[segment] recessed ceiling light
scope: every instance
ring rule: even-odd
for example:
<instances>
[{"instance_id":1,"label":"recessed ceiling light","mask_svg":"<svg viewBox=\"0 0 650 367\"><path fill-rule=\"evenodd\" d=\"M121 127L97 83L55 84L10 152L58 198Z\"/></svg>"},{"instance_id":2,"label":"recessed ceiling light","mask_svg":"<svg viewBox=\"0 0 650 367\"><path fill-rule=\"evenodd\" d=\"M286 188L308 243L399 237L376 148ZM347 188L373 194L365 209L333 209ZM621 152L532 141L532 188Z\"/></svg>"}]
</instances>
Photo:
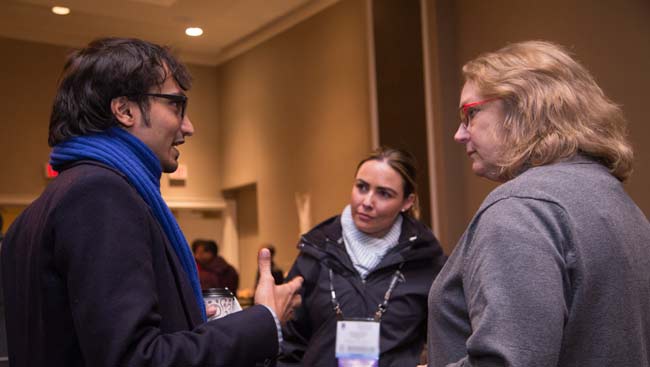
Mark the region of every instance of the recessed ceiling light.
<instances>
[{"instance_id":1,"label":"recessed ceiling light","mask_svg":"<svg viewBox=\"0 0 650 367\"><path fill-rule=\"evenodd\" d=\"M185 30L186 35L194 37L200 36L203 34L203 30L201 28L197 27L190 27Z\"/></svg>"},{"instance_id":2,"label":"recessed ceiling light","mask_svg":"<svg viewBox=\"0 0 650 367\"><path fill-rule=\"evenodd\" d=\"M61 15L67 15L70 13L70 9L66 7L59 6L55 6L51 9L54 14Z\"/></svg>"}]
</instances>

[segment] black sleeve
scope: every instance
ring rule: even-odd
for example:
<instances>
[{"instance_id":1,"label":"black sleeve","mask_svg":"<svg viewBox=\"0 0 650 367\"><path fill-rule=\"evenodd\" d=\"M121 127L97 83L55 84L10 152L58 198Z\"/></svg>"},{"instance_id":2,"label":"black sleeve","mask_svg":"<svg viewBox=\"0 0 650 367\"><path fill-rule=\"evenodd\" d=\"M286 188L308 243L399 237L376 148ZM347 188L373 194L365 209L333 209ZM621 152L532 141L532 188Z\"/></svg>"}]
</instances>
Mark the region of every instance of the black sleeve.
<instances>
[{"instance_id":1,"label":"black sleeve","mask_svg":"<svg viewBox=\"0 0 650 367\"><path fill-rule=\"evenodd\" d=\"M152 366L249 366L260 360L275 356L278 350L277 331L272 314L264 306L257 306L199 326L192 330L182 330L164 333L160 325L164 322L159 305L165 297L179 296L158 293L156 270L152 260L152 247L164 244L153 243L152 234L156 223L137 193L117 175L101 175L69 189L62 201L55 217L56 265L65 278L73 323L86 365L103 367Z\"/></svg>"},{"instance_id":2,"label":"black sleeve","mask_svg":"<svg viewBox=\"0 0 650 367\"><path fill-rule=\"evenodd\" d=\"M301 366L301 362L312 334L312 328L309 317L307 305L309 297L314 288L317 281L319 264L309 257L302 254L297 258L287 276L287 280L293 279L296 276L302 276L304 280L300 293L302 298L302 305L295 310L294 317L283 326L283 340L278 361L278 367Z\"/></svg>"}]
</instances>

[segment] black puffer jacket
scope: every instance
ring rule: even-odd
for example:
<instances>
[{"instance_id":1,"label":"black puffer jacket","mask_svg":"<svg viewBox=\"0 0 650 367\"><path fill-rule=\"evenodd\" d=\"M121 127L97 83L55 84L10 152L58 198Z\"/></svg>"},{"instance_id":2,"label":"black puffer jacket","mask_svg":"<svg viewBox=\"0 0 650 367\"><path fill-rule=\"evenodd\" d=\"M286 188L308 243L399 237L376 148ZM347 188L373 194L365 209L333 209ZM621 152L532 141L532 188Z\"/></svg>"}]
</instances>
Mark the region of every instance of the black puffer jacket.
<instances>
[{"instance_id":1,"label":"black puffer jacket","mask_svg":"<svg viewBox=\"0 0 650 367\"><path fill-rule=\"evenodd\" d=\"M381 322L380 337L380 367L395 366L416 366L426 339L427 301L428 293L434 278L440 270L446 259L435 237L427 227L408 216L404 216L399 243L387 253L380 263L368 275L364 282L355 269L346 251L342 238L340 217L336 216L325 221L303 236L299 244L300 253L289 274L289 278L299 275L304 277L302 306L296 310L295 318L283 328L284 341L278 366L333 367L337 365L335 354L336 316L332 306L329 276L329 269L334 270L333 283L337 298L345 317L372 317L381 303L396 269L404 262L402 269L405 281L398 284L393 292Z\"/></svg>"}]
</instances>

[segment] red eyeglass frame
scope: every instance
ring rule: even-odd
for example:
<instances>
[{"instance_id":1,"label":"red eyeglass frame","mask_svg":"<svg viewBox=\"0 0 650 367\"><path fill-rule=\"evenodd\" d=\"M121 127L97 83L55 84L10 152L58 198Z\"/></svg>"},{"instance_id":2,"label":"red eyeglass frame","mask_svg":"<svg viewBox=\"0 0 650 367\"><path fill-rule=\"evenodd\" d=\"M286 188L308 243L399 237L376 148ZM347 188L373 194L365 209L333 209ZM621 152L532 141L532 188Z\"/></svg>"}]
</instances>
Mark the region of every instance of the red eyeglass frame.
<instances>
[{"instance_id":1,"label":"red eyeglass frame","mask_svg":"<svg viewBox=\"0 0 650 367\"><path fill-rule=\"evenodd\" d=\"M500 99L497 97L492 97L494 98L489 98L487 99L469 103L464 104L459 107L460 120L460 124L466 129L469 125L469 121L467 117L467 110L472 107L478 106L495 100Z\"/></svg>"}]
</instances>

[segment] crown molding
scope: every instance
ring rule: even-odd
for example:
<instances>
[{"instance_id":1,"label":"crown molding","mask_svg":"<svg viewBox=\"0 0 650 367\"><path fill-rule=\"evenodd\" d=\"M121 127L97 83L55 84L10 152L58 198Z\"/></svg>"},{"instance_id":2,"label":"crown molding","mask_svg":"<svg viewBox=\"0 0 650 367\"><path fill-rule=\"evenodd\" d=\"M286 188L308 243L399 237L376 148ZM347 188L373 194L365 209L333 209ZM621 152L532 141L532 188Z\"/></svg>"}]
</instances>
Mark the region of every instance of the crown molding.
<instances>
[{"instance_id":1,"label":"crown molding","mask_svg":"<svg viewBox=\"0 0 650 367\"><path fill-rule=\"evenodd\" d=\"M214 61L214 65L219 65L255 47L265 41L318 13L340 1L341 0L316 0L308 3L266 25L253 33L226 47L219 53Z\"/></svg>"}]
</instances>

